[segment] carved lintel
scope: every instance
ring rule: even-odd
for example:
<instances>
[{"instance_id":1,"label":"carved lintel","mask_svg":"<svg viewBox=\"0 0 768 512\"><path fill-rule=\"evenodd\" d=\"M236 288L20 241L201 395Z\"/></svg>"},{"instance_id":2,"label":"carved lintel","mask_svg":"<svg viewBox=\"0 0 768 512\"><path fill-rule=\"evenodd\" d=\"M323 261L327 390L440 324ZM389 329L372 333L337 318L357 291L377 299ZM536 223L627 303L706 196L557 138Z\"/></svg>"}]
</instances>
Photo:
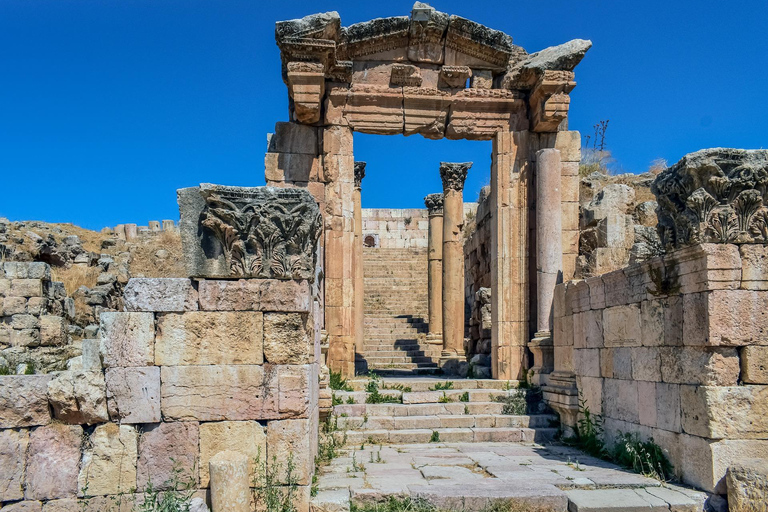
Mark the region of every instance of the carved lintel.
<instances>
[{"instance_id":1,"label":"carved lintel","mask_svg":"<svg viewBox=\"0 0 768 512\"><path fill-rule=\"evenodd\" d=\"M472 166L473 162L440 162L440 173L445 193L450 190L461 192L463 190L468 171Z\"/></svg>"},{"instance_id":2,"label":"carved lintel","mask_svg":"<svg viewBox=\"0 0 768 512\"><path fill-rule=\"evenodd\" d=\"M289 93L293 101L296 120L305 124L312 124L318 122L321 116L321 105L325 91L324 65L319 63L303 62L289 62L286 67Z\"/></svg>"},{"instance_id":3,"label":"carved lintel","mask_svg":"<svg viewBox=\"0 0 768 512\"><path fill-rule=\"evenodd\" d=\"M445 48L485 63L500 71L506 69L513 51L512 38L502 32L490 29L470 20L457 16L451 16L445 38ZM446 59L446 64L457 64Z\"/></svg>"},{"instance_id":4,"label":"carved lintel","mask_svg":"<svg viewBox=\"0 0 768 512\"><path fill-rule=\"evenodd\" d=\"M652 185L651 190L657 197L658 207L658 229L661 240L668 250L699 243L732 243L737 244L768 243L768 209L765 202L768 197L768 150L748 150L719 148L698 151L685 156L677 163L659 174Z\"/></svg>"},{"instance_id":5,"label":"carved lintel","mask_svg":"<svg viewBox=\"0 0 768 512\"><path fill-rule=\"evenodd\" d=\"M425 205L428 210L428 216L443 216L444 198L443 193L435 193L427 195L424 199Z\"/></svg>"},{"instance_id":6,"label":"carved lintel","mask_svg":"<svg viewBox=\"0 0 768 512\"><path fill-rule=\"evenodd\" d=\"M420 87L422 83L422 78L420 70L417 66L405 64L394 64L391 69L390 84L397 86L403 86Z\"/></svg>"},{"instance_id":7,"label":"carved lintel","mask_svg":"<svg viewBox=\"0 0 768 512\"><path fill-rule=\"evenodd\" d=\"M547 71L542 72L534 87L529 100L531 112L532 130L536 132L555 132L562 121L567 118L570 101L569 93L575 86L574 75L572 71Z\"/></svg>"},{"instance_id":8,"label":"carved lintel","mask_svg":"<svg viewBox=\"0 0 768 512\"><path fill-rule=\"evenodd\" d=\"M317 244L322 228L322 220L317 202L307 190L296 188L246 187L232 187L203 184L198 188L181 189L178 194L181 214L182 247L189 275L193 277L226 278L297 279L314 280L317 260Z\"/></svg>"},{"instance_id":9,"label":"carved lintel","mask_svg":"<svg viewBox=\"0 0 768 512\"><path fill-rule=\"evenodd\" d=\"M465 88L468 80L472 75L472 69L468 66L441 66L440 79L443 83L442 85L452 88Z\"/></svg>"},{"instance_id":10,"label":"carved lintel","mask_svg":"<svg viewBox=\"0 0 768 512\"><path fill-rule=\"evenodd\" d=\"M354 161L354 176L355 188L360 189L361 187L361 183L365 176L366 162L362 161Z\"/></svg>"}]
</instances>

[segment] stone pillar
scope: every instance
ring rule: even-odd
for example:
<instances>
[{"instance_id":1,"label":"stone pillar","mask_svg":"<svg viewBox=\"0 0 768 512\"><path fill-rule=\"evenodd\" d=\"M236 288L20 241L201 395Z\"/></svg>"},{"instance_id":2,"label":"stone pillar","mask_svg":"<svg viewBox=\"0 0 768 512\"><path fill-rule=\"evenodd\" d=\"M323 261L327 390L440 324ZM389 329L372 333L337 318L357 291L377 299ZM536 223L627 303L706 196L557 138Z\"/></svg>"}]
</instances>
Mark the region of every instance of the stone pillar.
<instances>
[{"instance_id":1,"label":"stone pillar","mask_svg":"<svg viewBox=\"0 0 768 512\"><path fill-rule=\"evenodd\" d=\"M326 180L325 189L325 262L324 266L325 280L325 324L328 335L328 356L327 363L330 369L347 377L354 376L355 340L353 312L354 306L354 200L354 165L352 128L337 126L330 126L323 129L322 145L323 159L323 172Z\"/></svg>"},{"instance_id":2,"label":"stone pillar","mask_svg":"<svg viewBox=\"0 0 768 512\"><path fill-rule=\"evenodd\" d=\"M361 183L365 175L366 162L354 162L354 192L353 196L354 206L354 274L355 278L354 287L354 319L355 353L356 367L365 360L362 356L364 351L364 285L363 262L362 212L361 201ZM367 368L356 368L361 371Z\"/></svg>"},{"instance_id":3,"label":"stone pillar","mask_svg":"<svg viewBox=\"0 0 768 512\"><path fill-rule=\"evenodd\" d=\"M472 166L472 162L458 163L441 162L440 169L444 192L443 245L443 280L442 284L443 314L443 349L441 362L464 358L463 342L464 336L464 262L462 229L464 221L463 202L463 189L468 170Z\"/></svg>"},{"instance_id":4,"label":"stone pillar","mask_svg":"<svg viewBox=\"0 0 768 512\"><path fill-rule=\"evenodd\" d=\"M537 284L537 331L529 346L534 356L534 383L538 385L542 384L543 375L549 374L554 366L552 337L553 307L555 286L562 281L563 271L561 190L561 159L559 149L548 148L536 152L536 232Z\"/></svg>"},{"instance_id":5,"label":"stone pillar","mask_svg":"<svg viewBox=\"0 0 768 512\"><path fill-rule=\"evenodd\" d=\"M138 236L138 228L136 224L132 223L126 224L124 226L125 237L126 241L131 241L135 240Z\"/></svg>"},{"instance_id":6,"label":"stone pillar","mask_svg":"<svg viewBox=\"0 0 768 512\"><path fill-rule=\"evenodd\" d=\"M428 243L428 287L429 331L427 338L428 342L435 344L442 344L443 321L442 310L443 306L442 302L443 242L443 194L428 194L424 200L428 210L429 220Z\"/></svg>"},{"instance_id":7,"label":"stone pillar","mask_svg":"<svg viewBox=\"0 0 768 512\"><path fill-rule=\"evenodd\" d=\"M249 460L247 456L241 453L232 451L222 451L211 458L209 465L212 512L249 512L250 501Z\"/></svg>"}]
</instances>

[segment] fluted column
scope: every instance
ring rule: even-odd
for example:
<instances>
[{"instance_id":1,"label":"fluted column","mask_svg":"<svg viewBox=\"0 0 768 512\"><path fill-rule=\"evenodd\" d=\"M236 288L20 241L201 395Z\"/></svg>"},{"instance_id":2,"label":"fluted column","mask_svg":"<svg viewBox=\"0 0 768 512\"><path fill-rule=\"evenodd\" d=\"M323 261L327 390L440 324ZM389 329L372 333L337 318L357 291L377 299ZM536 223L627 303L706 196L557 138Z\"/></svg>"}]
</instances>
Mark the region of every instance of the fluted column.
<instances>
[{"instance_id":1,"label":"fluted column","mask_svg":"<svg viewBox=\"0 0 768 512\"><path fill-rule=\"evenodd\" d=\"M424 199L428 212L429 219L428 234L428 286L429 332L427 338L428 342L435 344L442 344L443 321L442 310L442 277L443 267L442 263L443 253L443 194L428 194Z\"/></svg>"},{"instance_id":2,"label":"fluted column","mask_svg":"<svg viewBox=\"0 0 768 512\"><path fill-rule=\"evenodd\" d=\"M536 250L537 272L537 331L529 346L534 356L534 383L540 385L554 367L552 338L553 310L555 286L562 281L563 261L562 235L561 192L561 159L559 150L550 148L537 151L536 158L535 182L536 188Z\"/></svg>"},{"instance_id":3,"label":"fluted column","mask_svg":"<svg viewBox=\"0 0 768 512\"><path fill-rule=\"evenodd\" d=\"M354 287L354 327L356 360L362 360L364 348L364 295L363 252L362 219L361 194L361 183L365 175L366 162L356 161L354 164L354 178L355 184L353 197L354 205L354 273L355 278Z\"/></svg>"},{"instance_id":4,"label":"fluted column","mask_svg":"<svg viewBox=\"0 0 768 512\"><path fill-rule=\"evenodd\" d=\"M463 358L464 354L463 340L464 336L464 263L462 229L464 221L463 202L463 189L468 170L472 166L472 162L456 163L441 162L440 169L444 192L443 245L443 280L442 284L443 296L443 360Z\"/></svg>"}]
</instances>

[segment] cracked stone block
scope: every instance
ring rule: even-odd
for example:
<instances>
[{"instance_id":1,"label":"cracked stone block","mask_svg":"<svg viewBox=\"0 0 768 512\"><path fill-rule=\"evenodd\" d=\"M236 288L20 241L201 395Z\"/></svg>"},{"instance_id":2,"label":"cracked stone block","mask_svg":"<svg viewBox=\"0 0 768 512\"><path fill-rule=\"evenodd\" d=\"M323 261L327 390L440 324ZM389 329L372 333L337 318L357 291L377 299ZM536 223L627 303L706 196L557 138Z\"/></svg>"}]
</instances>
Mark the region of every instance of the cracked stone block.
<instances>
[{"instance_id":1,"label":"cracked stone block","mask_svg":"<svg viewBox=\"0 0 768 512\"><path fill-rule=\"evenodd\" d=\"M112 368L106 370L106 394L109 416L112 420L127 424L148 423L155 423L161 421L161 404L160 367L146 367Z\"/></svg>"}]
</instances>

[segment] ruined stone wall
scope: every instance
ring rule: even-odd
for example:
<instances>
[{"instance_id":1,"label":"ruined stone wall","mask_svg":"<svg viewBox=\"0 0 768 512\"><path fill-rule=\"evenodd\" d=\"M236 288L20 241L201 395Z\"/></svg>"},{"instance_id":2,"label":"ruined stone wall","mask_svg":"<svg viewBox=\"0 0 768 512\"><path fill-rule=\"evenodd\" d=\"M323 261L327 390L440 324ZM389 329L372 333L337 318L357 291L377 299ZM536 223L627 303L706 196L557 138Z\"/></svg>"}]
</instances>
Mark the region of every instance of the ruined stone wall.
<instances>
[{"instance_id":1,"label":"ruined stone wall","mask_svg":"<svg viewBox=\"0 0 768 512\"><path fill-rule=\"evenodd\" d=\"M426 209L362 209L363 229L363 242L365 247L375 247L387 249L404 248L426 249L428 244L428 214Z\"/></svg>"},{"instance_id":2,"label":"ruined stone wall","mask_svg":"<svg viewBox=\"0 0 768 512\"><path fill-rule=\"evenodd\" d=\"M465 307L466 345L465 349L472 367L472 373L475 377L486 378L491 366L491 255L491 214L489 196L491 187L484 187L481 191L474 216L468 220L465 230L464 258L465 270Z\"/></svg>"},{"instance_id":3,"label":"ruined stone wall","mask_svg":"<svg viewBox=\"0 0 768 512\"><path fill-rule=\"evenodd\" d=\"M78 355L79 350L69 344L70 338L69 333L70 321L75 315L74 301L66 296L63 284L52 280L50 265L40 262L5 262L0 265L0 368L5 373L47 372L66 369L68 360Z\"/></svg>"},{"instance_id":4,"label":"ruined stone wall","mask_svg":"<svg viewBox=\"0 0 768 512\"><path fill-rule=\"evenodd\" d=\"M768 340L768 316L764 307L768 300L768 247L761 245L704 244L687 247L643 263L581 281L558 285L555 302L555 371L575 373L579 393L593 414L601 414L609 443L621 432L635 432L644 438L651 438L664 449L682 481L708 491L724 495L726 470L732 464L746 457L768 458ZM562 400L545 388L545 399Z\"/></svg>"},{"instance_id":5,"label":"ruined stone wall","mask_svg":"<svg viewBox=\"0 0 768 512\"><path fill-rule=\"evenodd\" d=\"M318 306L308 281L152 279L132 279L125 290L126 312L109 312L101 314L100 339L84 341L82 370L43 375L0 376L0 504L18 503L19 510L102 510L117 506L124 511L145 498L142 493L150 483L156 488L165 489L175 466L182 470L184 480L191 479L197 497L205 501L209 484L209 460L220 451L235 450L254 460L275 460L284 468L277 478L285 485L287 462L292 458L298 483L297 509L307 511L317 443L319 330L315 327Z\"/></svg>"}]
</instances>

